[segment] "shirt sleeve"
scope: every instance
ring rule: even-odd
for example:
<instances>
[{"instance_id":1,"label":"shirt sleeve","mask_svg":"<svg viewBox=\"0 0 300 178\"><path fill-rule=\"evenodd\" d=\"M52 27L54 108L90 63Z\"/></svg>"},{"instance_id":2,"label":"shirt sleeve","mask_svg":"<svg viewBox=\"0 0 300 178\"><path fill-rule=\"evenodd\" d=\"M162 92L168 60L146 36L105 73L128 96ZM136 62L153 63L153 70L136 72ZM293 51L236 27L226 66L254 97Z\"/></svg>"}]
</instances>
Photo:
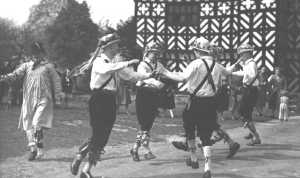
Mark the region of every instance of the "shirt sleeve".
<instances>
[{"instance_id":1,"label":"shirt sleeve","mask_svg":"<svg viewBox=\"0 0 300 178\"><path fill-rule=\"evenodd\" d=\"M119 77L123 79L124 80L135 82L141 80L143 80L149 77L149 74L146 73L136 72L131 68L127 68L129 67L123 69L118 72Z\"/></svg>"},{"instance_id":2,"label":"shirt sleeve","mask_svg":"<svg viewBox=\"0 0 300 178\"><path fill-rule=\"evenodd\" d=\"M218 68L219 67L221 75L226 76L228 76L232 74L231 70L224 67L224 66L217 64Z\"/></svg>"},{"instance_id":3,"label":"shirt sleeve","mask_svg":"<svg viewBox=\"0 0 300 178\"><path fill-rule=\"evenodd\" d=\"M239 76L239 77L243 77L245 74L246 73L242 70L240 70L238 71L232 72L232 75Z\"/></svg>"},{"instance_id":4,"label":"shirt sleeve","mask_svg":"<svg viewBox=\"0 0 300 178\"><path fill-rule=\"evenodd\" d=\"M257 72L256 65L254 61L253 61L249 63L249 67L247 71L244 73L246 73L246 77L247 75L250 79L254 79L256 76Z\"/></svg>"},{"instance_id":5,"label":"shirt sleeve","mask_svg":"<svg viewBox=\"0 0 300 178\"><path fill-rule=\"evenodd\" d=\"M142 62L138 65L137 69L137 73L138 72L142 74L146 74L149 73L147 69L147 65L143 62Z\"/></svg>"},{"instance_id":6,"label":"shirt sleeve","mask_svg":"<svg viewBox=\"0 0 300 178\"><path fill-rule=\"evenodd\" d=\"M3 75L1 76L0 74L0 81L6 81L10 83L18 79L23 77L26 73L28 66L29 66L28 63L25 63L21 65L11 73Z\"/></svg>"},{"instance_id":7,"label":"shirt sleeve","mask_svg":"<svg viewBox=\"0 0 300 178\"><path fill-rule=\"evenodd\" d=\"M129 62L126 61L122 62L114 62L116 63L109 62L107 63L101 59L96 59L93 64L93 71L100 74L110 74L120 70L128 66Z\"/></svg>"},{"instance_id":8,"label":"shirt sleeve","mask_svg":"<svg viewBox=\"0 0 300 178\"><path fill-rule=\"evenodd\" d=\"M188 68L185 68L183 72L171 72L166 70L164 73L164 74L166 77L179 82L183 82L187 80L192 74L197 67L197 63L196 63L197 61L195 60L191 62L187 67Z\"/></svg>"}]
</instances>

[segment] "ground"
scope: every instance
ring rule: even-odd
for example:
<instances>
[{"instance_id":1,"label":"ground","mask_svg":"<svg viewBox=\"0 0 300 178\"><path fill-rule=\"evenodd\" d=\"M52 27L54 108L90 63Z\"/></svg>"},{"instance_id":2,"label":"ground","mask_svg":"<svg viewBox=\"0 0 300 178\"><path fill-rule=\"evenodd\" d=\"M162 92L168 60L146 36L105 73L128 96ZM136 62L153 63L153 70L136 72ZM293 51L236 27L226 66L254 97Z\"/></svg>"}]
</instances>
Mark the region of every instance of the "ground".
<instances>
[{"instance_id":1,"label":"ground","mask_svg":"<svg viewBox=\"0 0 300 178\"><path fill-rule=\"evenodd\" d=\"M88 138L90 130L89 130L87 109L81 101L73 103L71 109L64 109L60 108L56 109L54 127L45 133L45 157L41 160L30 162L27 161L27 151L24 133L16 129L18 121L19 108L14 108L8 111L0 110L0 178L37 178L46 177L67 178L75 177L70 174L69 167L75 153L82 142ZM259 146L253 147L246 146L246 142L242 137L247 134L246 130L241 128L240 121L227 120L221 121L221 125L228 130L229 134L242 145L240 152L231 160L224 159L227 153L227 146L221 142L215 145L213 149L213 177L218 178L260 178L264 177L281 178L300 178L300 171L296 168L300 168L300 140L298 139L300 123L300 117L294 116L287 122L281 123L276 120L269 120L265 118L257 118L266 122L257 123L258 129L262 136L263 144ZM159 118L156 121L152 133L152 147L154 152L158 158L150 161L133 162L129 154L129 150L135 139L136 132L138 127L133 108L135 107L131 105L131 113L128 117L124 112L122 107L118 115L117 121L115 125L104 156L93 171L96 177L102 175L111 178L190 178L201 177L203 162L201 162L199 170L193 170L185 166L184 160L185 152L179 151L172 147L167 140L171 135L181 133L182 129L180 116L183 106L180 101L175 113L178 117L172 119L165 113L161 113ZM199 155L201 158L201 153L199 150Z\"/></svg>"}]
</instances>

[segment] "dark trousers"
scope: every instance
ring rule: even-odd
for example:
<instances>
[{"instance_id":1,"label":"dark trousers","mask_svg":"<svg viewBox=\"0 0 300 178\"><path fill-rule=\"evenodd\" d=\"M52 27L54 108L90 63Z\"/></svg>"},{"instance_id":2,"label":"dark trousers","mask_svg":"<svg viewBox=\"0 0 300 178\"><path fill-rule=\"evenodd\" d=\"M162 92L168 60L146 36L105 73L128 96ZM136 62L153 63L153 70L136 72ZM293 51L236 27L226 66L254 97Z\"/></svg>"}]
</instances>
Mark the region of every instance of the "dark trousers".
<instances>
[{"instance_id":1,"label":"dark trousers","mask_svg":"<svg viewBox=\"0 0 300 178\"><path fill-rule=\"evenodd\" d=\"M90 123L90 125L92 129L92 134L88 147L89 147L89 151L93 153L97 153L98 150L102 150L104 148L108 141L114 123L116 119L116 101L115 94L111 92L99 91L94 91L89 101Z\"/></svg>"},{"instance_id":2,"label":"dark trousers","mask_svg":"<svg viewBox=\"0 0 300 178\"><path fill-rule=\"evenodd\" d=\"M150 131L152 127L156 116L158 111L159 100L158 95L158 91L152 90L145 88L138 88L136 98L136 110L138 122L140 126L142 131Z\"/></svg>"},{"instance_id":3,"label":"dark trousers","mask_svg":"<svg viewBox=\"0 0 300 178\"><path fill-rule=\"evenodd\" d=\"M269 97L269 107L274 113L279 107L279 101L280 103L279 98L280 98L279 95L279 91L276 91L272 93Z\"/></svg>"},{"instance_id":4,"label":"dark trousers","mask_svg":"<svg viewBox=\"0 0 300 178\"><path fill-rule=\"evenodd\" d=\"M252 113L255 106L257 102L258 92L258 91L257 87L253 86L246 86L248 87L244 87L242 91L242 99L241 97L239 112L242 117L243 117L243 121L246 122L252 121Z\"/></svg>"},{"instance_id":5,"label":"dark trousers","mask_svg":"<svg viewBox=\"0 0 300 178\"><path fill-rule=\"evenodd\" d=\"M220 127L217 122L217 114L216 110L217 110L215 97L209 97L205 98L192 98L191 101L190 106L184 110L183 115L183 124L185 132L187 135L187 140L191 140L195 139L196 133L195 133L197 130L197 135L199 136L203 146L211 146L212 144L211 138L213 130L215 130L219 128Z\"/></svg>"}]
</instances>

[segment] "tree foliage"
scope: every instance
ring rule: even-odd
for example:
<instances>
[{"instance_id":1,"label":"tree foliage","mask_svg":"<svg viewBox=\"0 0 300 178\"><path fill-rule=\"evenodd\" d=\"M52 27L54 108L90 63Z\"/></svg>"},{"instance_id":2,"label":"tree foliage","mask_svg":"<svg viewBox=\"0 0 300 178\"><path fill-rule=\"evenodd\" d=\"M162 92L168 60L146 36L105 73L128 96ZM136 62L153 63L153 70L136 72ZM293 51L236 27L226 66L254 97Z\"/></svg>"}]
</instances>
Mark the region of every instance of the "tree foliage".
<instances>
[{"instance_id":1,"label":"tree foliage","mask_svg":"<svg viewBox=\"0 0 300 178\"><path fill-rule=\"evenodd\" d=\"M26 24L26 29L31 32L31 36L36 40L40 41L44 41L46 36L45 35L45 31L47 27L52 25L54 21L57 17L66 4L61 0L41 0L39 4L32 6L30 10L30 14Z\"/></svg>"},{"instance_id":2,"label":"tree foliage","mask_svg":"<svg viewBox=\"0 0 300 178\"><path fill-rule=\"evenodd\" d=\"M13 22L7 19L0 18L0 61L8 60L10 59L20 51L17 41L18 31L18 29Z\"/></svg>"},{"instance_id":3,"label":"tree foliage","mask_svg":"<svg viewBox=\"0 0 300 178\"><path fill-rule=\"evenodd\" d=\"M120 36L121 40L121 44L128 50L130 58L136 58L141 59L142 57L142 49L136 45L136 24L135 19L134 17L130 17L125 21L121 20L117 25L116 29L116 33Z\"/></svg>"},{"instance_id":4,"label":"tree foliage","mask_svg":"<svg viewBox=\"0 0 300 178\"><path fill-rule=\"evenodd\" d=\"M98 37L98 26L92 22L90 16L89 9L85 1L80 4L74 0L69 0L66 8L63 8L55 20L53 24L46 29L46 35L48 47L49 59L50 59L64 66L72 67L87 59L92 51L96 48Z\"/></svg>"}]
</instances>

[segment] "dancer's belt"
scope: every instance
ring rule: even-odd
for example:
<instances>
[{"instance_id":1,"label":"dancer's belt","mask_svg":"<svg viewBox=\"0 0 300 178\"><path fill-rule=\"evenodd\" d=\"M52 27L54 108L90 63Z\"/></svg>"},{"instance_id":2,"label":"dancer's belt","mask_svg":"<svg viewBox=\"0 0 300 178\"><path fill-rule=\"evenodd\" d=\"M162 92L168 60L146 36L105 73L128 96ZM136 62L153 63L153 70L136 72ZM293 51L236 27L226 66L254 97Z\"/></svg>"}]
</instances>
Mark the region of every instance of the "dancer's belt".
<instances>
[{"instance_id":1,"label":"dancer's belt","mask_svg":"<svg viewBox=\"0 0 300 178\"><path fill-rule=\"evenodd\" d=\"M93 89L92 92L98 92L111 95L116 95L117 92L115 90L101 89Z\"/></svg>"},{"instance_id":2,"label":"dancer's belt","mask_svg":"<svg viewBox=\"0 0 300 178\"><path fill-rule=\"evenodd\" d=\"M255 87L259 87L255 85L250 85L243 83L243 88L250 88L253 87L251 88Z\"/></svg>"},{"instance_id":3,"label":"dancer's belt","mask_svg":"<svg viewBox=\"0 0 300 178\"><path fill-rule=\"evenodd\" d=\"M138 89L140 89L152 92L158 92L162 90L157 88L152 87L140 86L138 86Z\"/></svg>"}]
</instances>

